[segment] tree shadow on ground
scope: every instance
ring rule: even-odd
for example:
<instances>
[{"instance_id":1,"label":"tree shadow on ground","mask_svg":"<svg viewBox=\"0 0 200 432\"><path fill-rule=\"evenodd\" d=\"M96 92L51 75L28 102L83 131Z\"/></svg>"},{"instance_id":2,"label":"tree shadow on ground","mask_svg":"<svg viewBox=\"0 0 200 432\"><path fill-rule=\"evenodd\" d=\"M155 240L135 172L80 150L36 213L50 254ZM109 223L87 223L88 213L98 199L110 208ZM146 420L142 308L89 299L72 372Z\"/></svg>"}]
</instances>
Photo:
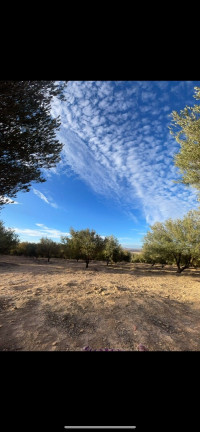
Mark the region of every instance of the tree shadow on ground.
<instances>
[{"instance_id":1,"label":"tree shadow on ground","mask_svg":"<svg viewBox=\"0 0 200 432\"><path fill-rule=\"evenodd\" d=\"M161 267L163 266L153 266L153 267L149 264L142 263L140 266L133 264L132 266L124 265L105 266L105 268L103 265L99 266L99 271L106 273L115 274L130 274L140 276L142 277L147 276L158 276L173 275L179 277L185 275L183 276L188 276L196 278L196 277L200 277L200 270L192 268L186 269L183 272L179 273L177 271L177 267L175 266L167 266L163 268Z\"/></svg>"},{"instance_id":2,"label":"tree shadow on ground","mask_svg":"<svg viewBox=\"0 0 200 432\"><path fill-rule=\"evenodd\" d=\"M173 265L174 266L166 265L163 269L161 265L156 265L152 266L151 264L143 263L119 263L107 265L104 261L91 261L88 268L85 268L85 263L82 259L77 262L76 260L67 260L56 258L52 258L49 263L46 258L40 258L38 259L26 257L21 257L9 256L8 261L0 261L0 274L10 271L21 271L22 269L30 273L39 271L39 273L56 274L63 271L76 272L83 271L86 273L94 274L98 272L106 274L126 274L135 275L138 277L146 277L176 276L176 277L189 276L195 278L200 278L200 269L196 269L192 268L186 269L181 273L177 273L177 267Z\"/></svg>"}]
</instances>

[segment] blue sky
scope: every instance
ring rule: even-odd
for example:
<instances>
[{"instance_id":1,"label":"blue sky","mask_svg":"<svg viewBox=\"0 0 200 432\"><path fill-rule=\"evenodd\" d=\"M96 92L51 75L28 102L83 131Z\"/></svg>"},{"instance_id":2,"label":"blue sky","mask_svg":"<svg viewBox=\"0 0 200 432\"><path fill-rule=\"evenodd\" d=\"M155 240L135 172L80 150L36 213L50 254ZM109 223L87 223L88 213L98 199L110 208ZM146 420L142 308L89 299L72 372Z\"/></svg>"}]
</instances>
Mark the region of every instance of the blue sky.
<instances>
[{"instance_id":1,"label":"blue sky","mask_svg":"<svg viewBox=\"0 0 200 432\"><path fill-rule=\"evenodd\" d=\"M199 206L195 189L173 183L180 175L173 163L173 155L179 150L179 145L169 132L170 115L173 110L179 111L187 105L194 105L194 87L200 85L200 81L69 81L66 90L66 101L62 102L55 98L52 104L52 116L61 115L61 126L57 136L64 145L60 163L53 169L44 171L46 183L33 183L29 193L18 193L15 199L15 204L8 204L2 209L0 217L6 227L14 228L21 241L30 241L37 242L42 237L47 237L60 242L60 235L68 235L71 226L77 230L88 228L94 229L102 236L114 234L124 247L141 248L143 237L151 224L170 218L181 217L191 209Z\"/></svg>"}]
</instances>

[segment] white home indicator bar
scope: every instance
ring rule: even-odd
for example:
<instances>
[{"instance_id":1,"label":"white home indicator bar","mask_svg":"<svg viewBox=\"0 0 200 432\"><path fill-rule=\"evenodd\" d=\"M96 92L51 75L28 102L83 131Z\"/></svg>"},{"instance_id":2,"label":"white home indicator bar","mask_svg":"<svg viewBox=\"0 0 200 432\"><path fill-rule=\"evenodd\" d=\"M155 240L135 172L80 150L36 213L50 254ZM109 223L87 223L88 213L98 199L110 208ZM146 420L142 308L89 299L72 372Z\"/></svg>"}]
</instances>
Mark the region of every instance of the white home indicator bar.
<instances>
[{"instance_id":1,"label":"white home indicator bar","mask_svg":"<svg viewBox=\"0 0 200 432\"><path fill-rule=\"evenodd\" d=\"M137 427L135 426L64 426L64 428L69 429L134 429Z\"/></svg>"}]
</instances>

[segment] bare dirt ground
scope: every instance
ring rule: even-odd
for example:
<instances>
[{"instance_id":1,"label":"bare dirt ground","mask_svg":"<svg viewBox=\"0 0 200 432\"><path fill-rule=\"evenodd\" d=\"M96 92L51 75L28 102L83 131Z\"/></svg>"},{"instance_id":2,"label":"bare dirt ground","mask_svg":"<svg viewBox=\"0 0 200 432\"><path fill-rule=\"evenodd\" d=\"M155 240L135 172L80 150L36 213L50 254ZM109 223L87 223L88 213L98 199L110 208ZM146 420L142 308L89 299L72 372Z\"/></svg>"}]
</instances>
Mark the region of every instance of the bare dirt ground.
<instances>
[{"instance_id":1,"label":"bare dirt ground","mask_svg":"<svg viewBox=\"0 0 200 432\"><path fill-rule=\"evenodd\" d=\"M84 263L71 260L51 259L48 264L46 259L35 260L30 258L6 256L0 256L0 351L82 351L84 347L88 345L93 349L110 348L128 351L136 351L139 344L143 344L151 351L200 351L200 271L193 269L186 270L181 274L176 274L176 267L167 266L163 269L158 265L152 268L150 264L134 264L122 263L107 266L102 262L91 262L87 270Z\"/></svg>"}]
</instances>

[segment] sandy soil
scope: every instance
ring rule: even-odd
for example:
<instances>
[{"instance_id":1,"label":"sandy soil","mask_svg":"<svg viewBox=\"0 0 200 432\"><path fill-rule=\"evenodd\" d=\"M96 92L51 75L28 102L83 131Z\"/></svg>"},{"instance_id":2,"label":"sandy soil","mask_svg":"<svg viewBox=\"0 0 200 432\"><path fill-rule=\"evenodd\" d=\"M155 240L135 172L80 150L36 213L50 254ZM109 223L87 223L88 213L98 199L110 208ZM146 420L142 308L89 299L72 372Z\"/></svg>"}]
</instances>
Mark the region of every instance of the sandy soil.
<instances>
[{"instance_id":1,"label":"sandy soil","mask_svg":"<svg viewBox=\"0 0 200 432\"><path fill-rule=\"evenodd\" d=\"M148 264L120 264L106 266L104 262L91 262L87 270L84 263L71 260L51 259L49 264L46 259L36 260L29 258L6 256L0 256L0 351L82 351L84 347L89 345L92 349L111 348L118 350L133 351L137 350L139 344L143 344L151 351L200 351L200 271L193 269L186 270L181 274L176 274L176 267L167 266L163 269L159 265L152 267Z\"/></svg>"}]
</instances>

